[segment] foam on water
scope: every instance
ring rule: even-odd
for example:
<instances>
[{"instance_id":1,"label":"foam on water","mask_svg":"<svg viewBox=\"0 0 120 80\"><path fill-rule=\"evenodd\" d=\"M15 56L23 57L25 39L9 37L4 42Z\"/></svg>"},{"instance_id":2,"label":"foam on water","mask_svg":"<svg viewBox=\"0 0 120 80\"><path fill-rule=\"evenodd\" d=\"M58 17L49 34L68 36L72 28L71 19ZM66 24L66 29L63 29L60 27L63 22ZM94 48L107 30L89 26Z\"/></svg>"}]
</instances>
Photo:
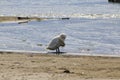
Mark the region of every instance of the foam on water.
<instances>
[{"instance_id":1,"label":"foam on water","mask_svg":"<svg viewBox=\"0 0 120 80\"><path fill-rule=\"evenodd\" d=\"M120 14L81 14L77 13L71 14L64 15L66 14L60 14L48 13L50 14L46 13L48 14L42 14L36 15L38 14L34 15L20 15L19 16L24 17L28 16L29 17L33 17L46 18L51 18L55 19L67 17L70 18L88 18L92 19L99 18L120 18ZM9 15L12 16L18 16L18 15ZM4 15L0 15L1 16L6 16Z\"/></svg>"}]
</instances>

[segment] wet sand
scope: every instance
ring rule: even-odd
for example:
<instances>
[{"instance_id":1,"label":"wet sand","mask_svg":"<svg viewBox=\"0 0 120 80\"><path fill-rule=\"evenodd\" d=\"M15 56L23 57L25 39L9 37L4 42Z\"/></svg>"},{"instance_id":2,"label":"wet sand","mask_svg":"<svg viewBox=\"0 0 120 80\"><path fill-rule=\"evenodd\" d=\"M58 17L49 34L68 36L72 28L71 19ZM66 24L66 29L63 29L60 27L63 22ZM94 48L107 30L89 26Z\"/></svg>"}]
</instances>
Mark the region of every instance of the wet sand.
<instances>
[{"instance_id":1,"label":"wet sand","mask_svg":"<svg viewBox=\"0 0 120 80\"><path fill-rule=\"evenodd\" d=\"M81 55L81 56L70 55L66 55L62 54L63 55L47 54L33 53L15 52L2 52L1 50L0 55L0 80L99 80L119 80L120 78L120 57L112 57L94 56L85 56Z\"/></svg>"}]
</instances>

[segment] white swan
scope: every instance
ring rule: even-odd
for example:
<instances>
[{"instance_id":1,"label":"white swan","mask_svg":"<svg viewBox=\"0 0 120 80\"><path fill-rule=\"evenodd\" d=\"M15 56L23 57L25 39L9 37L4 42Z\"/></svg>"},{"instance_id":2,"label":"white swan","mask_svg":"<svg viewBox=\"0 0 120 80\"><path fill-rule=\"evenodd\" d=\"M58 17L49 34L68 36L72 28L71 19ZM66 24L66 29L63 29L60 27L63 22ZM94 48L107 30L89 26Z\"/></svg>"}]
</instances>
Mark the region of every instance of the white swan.
<instances>
[{"instance_id":1,"label":"white swan","mask_svg":"<svg viewBox=\"0 0 120 80\"><path fill-rule=\"evenodd\" d=\"M59 46L60 48L60 46L64 47L65 46L65 42L66 36L64 33L61 34L53 38L50 42L47 47L47 49L52 50L56 50L56 54L59 54L60 52Z\"/></svg>"}]
</instances>

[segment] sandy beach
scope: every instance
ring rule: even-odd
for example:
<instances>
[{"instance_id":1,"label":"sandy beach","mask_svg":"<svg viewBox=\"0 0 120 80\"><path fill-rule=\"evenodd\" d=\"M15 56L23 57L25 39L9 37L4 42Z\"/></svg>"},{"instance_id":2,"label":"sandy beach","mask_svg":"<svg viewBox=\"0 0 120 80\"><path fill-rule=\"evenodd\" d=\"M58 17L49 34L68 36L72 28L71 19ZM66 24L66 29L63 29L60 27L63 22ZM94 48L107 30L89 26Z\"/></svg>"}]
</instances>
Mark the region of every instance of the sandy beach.
<instances>
[{"instance_id":1,"label":"sandy beach","mask_svg":"<svg viewBox=\"0 0 120 80\"><path fill-rule=\"evenodd\" d=\"M120 58L118 57L112 57L94 56L85 56L81 55L81 56L70 55L66 55L62 54L63 55L48 54L44 54L36 53L38 54L33 53L15 52L2 52L1 50L0 55L0 80L119 80L120 78Z\"/></svg>"}]
</instances>

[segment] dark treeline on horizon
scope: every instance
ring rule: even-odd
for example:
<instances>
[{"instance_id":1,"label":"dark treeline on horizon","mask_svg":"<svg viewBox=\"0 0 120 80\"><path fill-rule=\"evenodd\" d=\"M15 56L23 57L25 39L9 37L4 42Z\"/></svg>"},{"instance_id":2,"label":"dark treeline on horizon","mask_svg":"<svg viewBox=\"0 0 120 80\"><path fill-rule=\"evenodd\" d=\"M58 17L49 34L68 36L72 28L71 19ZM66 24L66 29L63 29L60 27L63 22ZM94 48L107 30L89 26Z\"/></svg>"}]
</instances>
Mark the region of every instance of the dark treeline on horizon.
<instances>
[{"instance_id":1,"label":"dark treeline on horizon","mask_svg":"<svg viewBox=\"0 0 120 80\"><path fill-rule=\"evenodd\" d=\"M108 0L109 2L120 3L120 0Z\"/></svg>"}]
</instances>

